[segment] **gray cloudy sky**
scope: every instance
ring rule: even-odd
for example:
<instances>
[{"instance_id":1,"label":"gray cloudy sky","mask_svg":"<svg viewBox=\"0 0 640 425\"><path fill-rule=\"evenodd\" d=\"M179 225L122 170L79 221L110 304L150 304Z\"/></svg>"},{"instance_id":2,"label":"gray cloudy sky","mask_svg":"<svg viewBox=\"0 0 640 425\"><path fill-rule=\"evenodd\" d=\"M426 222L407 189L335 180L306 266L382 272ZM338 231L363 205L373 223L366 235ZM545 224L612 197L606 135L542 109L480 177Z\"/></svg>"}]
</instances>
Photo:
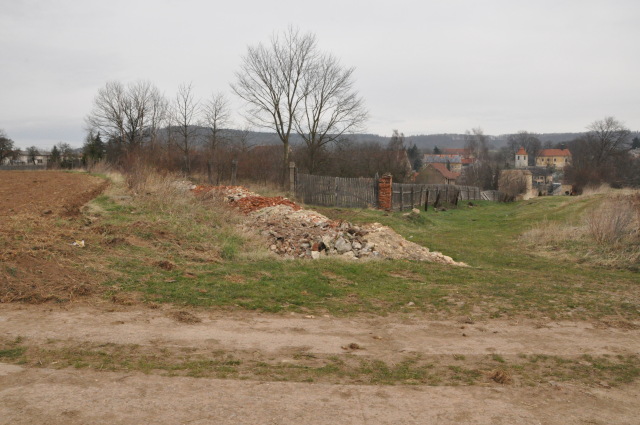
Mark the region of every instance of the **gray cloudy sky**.
<instances>
[{"instance_id":1,"label":"gray cloudy sky","mask_svg":"<svg viewBox=\"0 0 640 425\"><path fill-rule=\"evenodd\" d=\"M319 47L339 57L345 66L356 66L356 84L370 112L367 131L388 136L394 128L408 134L460 133L481 126L488 135L526 130L536 132L583 131L589 123L612 114L633 130L640 130L640 0L452 0L446 1L258 0L213 1L183 0L26 0L0 0L0 127L21 147L33 145L47 149L60 140L80 147L85 134L84 119L99 88L110 80L128 81L149 80L172 98L182 82L191 82L198 96L206 98L214 91L226 91L238 110L243 105L232 96L229 87L247 47L269 39L272 33L293 25L317 35ZM238 115L235 126L244 125Z\"/></svg>"}]
</instances>

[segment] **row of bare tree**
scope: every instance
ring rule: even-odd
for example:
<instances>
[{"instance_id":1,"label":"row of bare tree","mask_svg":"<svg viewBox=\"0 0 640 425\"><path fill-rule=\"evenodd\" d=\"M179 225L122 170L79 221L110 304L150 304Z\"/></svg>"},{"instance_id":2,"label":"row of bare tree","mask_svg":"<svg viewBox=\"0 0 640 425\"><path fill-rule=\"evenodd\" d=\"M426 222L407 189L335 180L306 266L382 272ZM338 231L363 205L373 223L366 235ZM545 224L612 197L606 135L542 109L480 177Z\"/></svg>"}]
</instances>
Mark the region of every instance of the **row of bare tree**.
<instances>
[{"instance_id":1,"label":"row of bare tree","mask_svg":"<svg viewBox=\"0 0 640 425\"><path fill-rule=\"evenodd\" d=\"M354 68L345 68L334 56L319 49L315 35L290 28L280 34L274 34L268 43L249 47L230 89L246 103L246 117L249 125L274 131L282 143L281 170L287 169L291 148L291 136L296 133L304 143L305 162L310 172L316 172L330 145L340 144L346 135L360 130L367 117L363 101L354 88ZM229 127L231 112L227 98L221 93L214 94L206 102L196 99L191 83L179 86L174 99L169 100L150 82L142 81L126 85L116 81L107 83L96 95L92 110L86 119L88 130L102 134L121 158L151 146L171 145L170 150L180 152L182 156L182 170L191 174L194 151L201 157L206 150L208 169L214 169L225 143L224 128ZM202 127L208 131L203 143Z\"/></svg>"},{"instance_id":2,"label":"row of bare tree","mask_svg":"<svg viewBox=\"0 0 640 425\"><path fill-rule=\"evenodd\" d=\"M96 95L92 110L86 119L90 134L98 133L106 137L111 160L118 160L134 153L138 154L144 149L164 144L169 144L182 155L182 169L187 173L191 173L191 160L194 150L202 146L202 138L197 132L200 127L207 128L206 145L212 157L221 140L221 129L228 124L230 114L228 101L222 93L215 93L206 101L196 100L191 83L180 85L175 96L171 101L164 96L157 87L147 81L141 81L125 85L117 80L107 83Z\"/></svg>"},{"instance_id":3,"label":"row of bare tree","mask_svg":"<svg viewBox=\"0 0 640 425\"><path fill-rule=\"evenodd\" d=\"M93 108L86 119L91 138L100 133L106 140L103 152L110 161L124 163L137 155L172 169L178 168L190 175L195 170L205 170L210 181L220 181L234 159L249 165L248 174L277 175L273 179L282 181L290 160L294 159L303 171L314 174L331 174L343 176L370 176L378 172L393 172L397 181L410 180L412 168L420 168L420 152L414 145L407 154L400 133L395 132L387 147L371 144L352 144L347 135L361 130L368 115L363 101L354 88L354 68L345 67L332 55L319 49L315 35L290 27L283 32L274 34L268 42L248 47L230 90L246 103L245 117L249 126L274 131L282 143L279 160L274 160L272 149L249 149L248 130L229 132L231 112L228 99L221 93L215 93L207 100L197 99L191 84L181 84L174 98L168 99L151 82L141 81L126 85L116 81L108 82L95 96ZM573 153L573 163L566 170L566 177L577 186L601 182L620 184L638 184L634 162L624 155L629 143L630 131L612 117L592 123L584 137L564 144ZM466 169L459 182L487 189L496 188L500 170L508 167L517 149L525 147L531 162L544 146L533 133L523 132L510 136L507 148L492 150L482 130L477 128L467 132L466 147L477 161ZM301 140L300 146L291 146L294 135ZM92 147L86 151L103 155Z\"/></svg>"}]
</instances>

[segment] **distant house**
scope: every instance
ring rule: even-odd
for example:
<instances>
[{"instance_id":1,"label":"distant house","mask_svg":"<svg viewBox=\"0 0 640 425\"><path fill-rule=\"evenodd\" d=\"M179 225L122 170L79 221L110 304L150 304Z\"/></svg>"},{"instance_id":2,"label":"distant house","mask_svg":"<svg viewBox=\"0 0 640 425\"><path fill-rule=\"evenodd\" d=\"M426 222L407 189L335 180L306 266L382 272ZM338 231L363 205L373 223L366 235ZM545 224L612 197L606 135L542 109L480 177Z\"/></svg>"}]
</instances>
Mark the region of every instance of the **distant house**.
<instances>
[{"instance_id":1,"label":"distant house","mask_svg":"<svg viewBox=\"0 0 640 425\"><path fill-rule=\"evenodd\" d=\"M451 170L458 173L462 172L463 164L463 158L461 155L453 154L423 154L423 163L425 167L429 164L442 164L446 166Z\"/></svg>"},{"instance_id":2,"label":"distant house","mask_svg":"<svg viewBox=\"0 0 640 425\"><path fill-rule=\"evenodd\" d=\"M442 163L429 163L420 171L416 177L416 183L431 184L456 184L456 180L459 178L461 173L452 171L453 170L448 169L446 165Z\"/></svg>"},{"instance_id":3,"label":"distant house","mask_svg":"<svg viewBox=\"0 0 640 425\"><path fill-rule=\"evenodd\" d=\"M553 171L546 167L530 167L529 170L532 175L532 179L534 187L541 189L545 186L547 186L553 183Z\"/></svg>"},{"instance_id":4,"label":"distant house","mask_svg":"<svg viewBox=\"0 0 640 425\"><path fill-rule=\"evenodd\" d=\"M571 162L571 152L567 149L543 149L536 158L536 166L543 167L550 167L559 169L563 168Z\"/></svg>"},{"instance_id":5,"label":"distant house","mask_svg":"<svg viewBox=\"0 0 640 425\"><path fill-rule=\"evenodd\" d=\"M20 150L15 156L4 159L1 165L13 165L17 166L26 165L33 165L46 167L49 161L51 154L48 152L40 152L32 158L32 157L28 155L27 151Z\"/></svg>"},{"instance_id":6,"label":"distant house","mask_svg":"<svg viewBox=\"0 0 640 425\"><path fill-rule=\"evenodd\" d=\"M529 155L522 146L515 155L515 166L516 170L506 170L514 173L505 173L504 177L502 184L506 188L514 189L514 182L520 183L522 179L531 180L530 195L521 195L524 196L534 196L534 194L547 195L561 194L562 193L558 188L562 185L554 181L554 175L557 179L562 177L562 168L571 163L571 153L566 149L543 149L535 159L536 166L528 166ZM516 172L526 172L522 177Z\"/></svg>"},{"instance_id":7,"label":"distant house","mask_svg":"<svg viewBox=\"0 0 640 425\"><path fill-rule=\"evenodd\" d=\"M571 163L571 152L567 149L542 149L535 159L535 167L543 167L561 169ZM520 169L529 168L528 161L529 156L524 148L522 147L515 153L515 168Z\"/></svg>"}]
</instances>

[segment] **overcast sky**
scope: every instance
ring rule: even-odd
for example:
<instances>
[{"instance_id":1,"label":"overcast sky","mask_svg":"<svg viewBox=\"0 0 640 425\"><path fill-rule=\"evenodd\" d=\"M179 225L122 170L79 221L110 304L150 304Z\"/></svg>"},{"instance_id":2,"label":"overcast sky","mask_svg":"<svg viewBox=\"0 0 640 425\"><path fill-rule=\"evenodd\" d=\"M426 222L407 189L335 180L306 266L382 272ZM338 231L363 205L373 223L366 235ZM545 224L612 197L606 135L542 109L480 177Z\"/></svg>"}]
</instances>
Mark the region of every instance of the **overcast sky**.
<instances>
[{"instance_id":1,"label":"overcast sky","mask_svg":"<svg viewBox=\"0 0 640 425\"><path fill-rule=\"evenodd\" d=\"M191 82L198 97L207 98L214 91L227 92L238 112L243 105L232 94L229 86L249 45L268 41L271 35L292 25L317 35L319 47L334 54L347 66L355 66L356 86L370 111L367 132L389 136L394 128L408 134L462 133L479 126L488 134L502 134L525 130L535 132L581 132L592 121L613 115L632 130L640 130L640 0L451 0L447 1L257 0L214 1L180 0L76 0L0 0L0 126L19 147L34 145L46 149L61 140L79 148L85 135L84 118L90 111L95 94L108 81L149 80L172 99L180 83ZM244 124L237 114L235 127Z\"/></svg>"}]
</instances>

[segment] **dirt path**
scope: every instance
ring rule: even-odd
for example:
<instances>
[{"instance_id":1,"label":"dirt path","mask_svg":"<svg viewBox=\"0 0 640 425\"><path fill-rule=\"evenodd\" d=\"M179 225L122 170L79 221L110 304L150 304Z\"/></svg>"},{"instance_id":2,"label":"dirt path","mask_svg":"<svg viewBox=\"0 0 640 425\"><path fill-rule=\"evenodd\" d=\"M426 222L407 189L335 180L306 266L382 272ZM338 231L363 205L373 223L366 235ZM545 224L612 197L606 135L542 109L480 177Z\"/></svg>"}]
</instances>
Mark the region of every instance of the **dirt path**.
<instances>
[{"instance_id":1,"label":"dirt path","mask_svg":"<svg viewBox=\"0 0 640 425\"><path fill-rule=\"evenodd\" d=\"M99 372L89 370L32 368L0 364L0 424L74 424L97 423L130 424L148 423L169 424L335 424L428 423L451 424L632 424L637 418L640 386L635 384L611 388L573 384L544 384L532 387L485 384L470 387L388 386L244 381L146 375L141 373ZM153 310L139 307L69 305L65 307L10 305L0 305L0 337L7 339L20 338L31 344L45 344L52 339L78 345L88 341L119 344L135 343L154 349L185 347L254 351L282 361L292 360L292 354L301 350L332 355L341 353L345 344L356 342L363 348L353 354L392 361L403 353L418 352L426 354L499 354L537 353L553 355L598 354L640 354L640 329L605 328L582 322L512 322L497 320L485 323L431 322L418 317L365 317L351 318L288 316L255 313L189 312L202 322L189 324L176 320L176 311L167 307Z\"/></svg>"},{"instance_id":2,"label":"dirt path","mask_svg":"<svg viewBox=\"0 0 640 425\"><path fill-rule=\"evenodd\" d=\"M344 344L355 342L363 349L353 353L392 361L400 353L487 355L493 353L508 355L531 353L550 355L593 355L640 354L640 329L604 328L588 322L557 322L493 320L485 323L462 323L465 321L426 321L418 315L414 317L367 317L351 318L319 317L291 314L286 316L246 312L238 313L191 311L200 323L185 324L173 318L176 310L167 307L156 310L124 307L69 306L68 307L0 305L0 335L11 338L20 337L43 341L49 339L87 341L105 343L220 348L227 350L257 350L272 354L305 351L327 354L342 354Z\"/></svg>"},{"instance_id":3,"label":"dirt path","mask_svg":"<svg viewBox=\"0 0 640 425\"><path fill-rule=\"evenodd\" d=\"M591 389L569 386L547 386L535 388L476 387L366 386L260 382L153 376L136 373L128 374L71 370L25 369L0 364L0 424L122 424L255 424L472 424L636 424L640 394L638 388L612 389Z\"/></svg>"}]
</instances>

